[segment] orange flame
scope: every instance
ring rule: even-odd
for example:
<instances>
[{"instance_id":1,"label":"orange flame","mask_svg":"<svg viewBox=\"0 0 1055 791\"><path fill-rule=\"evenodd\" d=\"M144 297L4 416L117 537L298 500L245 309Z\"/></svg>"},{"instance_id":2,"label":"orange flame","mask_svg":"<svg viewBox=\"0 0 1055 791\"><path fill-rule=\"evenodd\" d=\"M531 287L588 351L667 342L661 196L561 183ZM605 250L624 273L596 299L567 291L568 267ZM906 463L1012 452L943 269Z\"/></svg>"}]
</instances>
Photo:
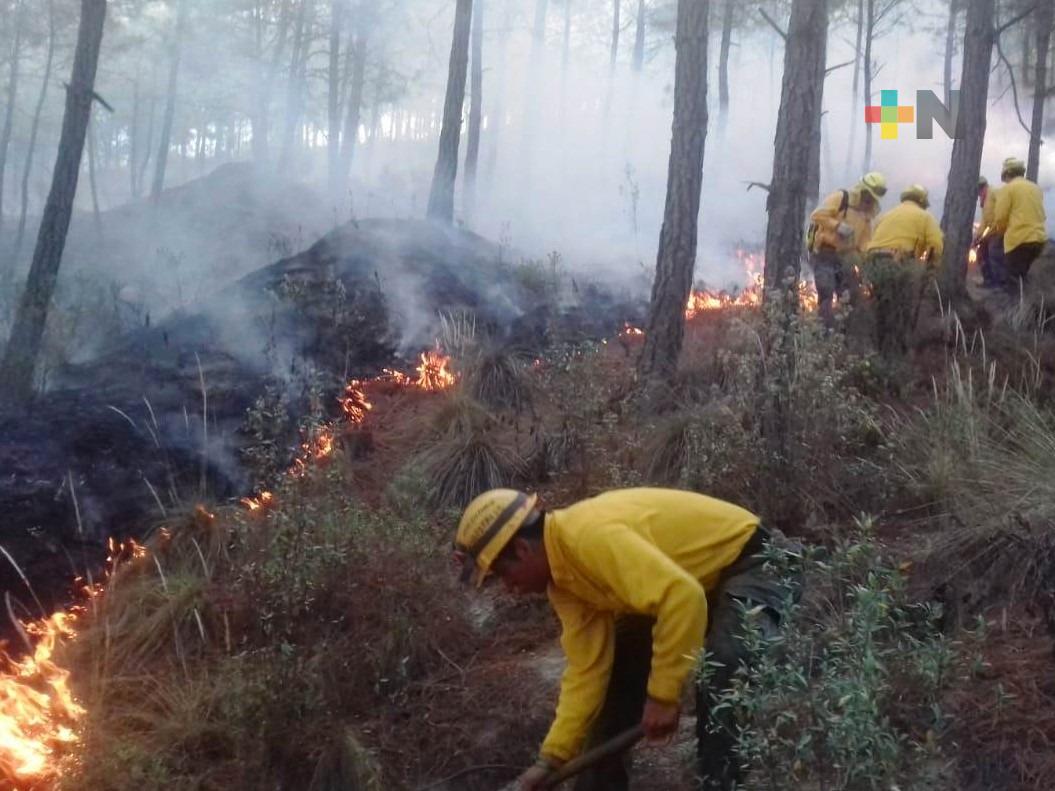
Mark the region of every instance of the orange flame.
<instances>
[{"instance_id":1,"label":"orange flame","mask_svg":"<svg viewBox=\"0 0 1055 791\"><path fill-rule=\"evenodd\" d=\"M457 376L448 367L452 358L445 355L438 349L422 352L420 359L420 363L417 368L418 377L415 383L416 386L428 392L439 392L450 388L457 382Z\"/></svg>"},{"instance_id":2,"label":"orange flame","mask_svg":"<svg viewBox=\"0 0 1055 791\"><path fill-rule=\"evenodd\" d=\"M645 331L627 322L619 334L619 338L627 340L637 337L642 337L645 335Z\"/></svg>"},{"instance_id":3,"label":"orange flame","mask_svg":"<svg viewBox=\"0 0 1055 791\"><path fill-rule=\"evenodd\" d=\"M59 641L73 636L76 613L57 612L45 620L24 625L26 633L35 642L33 654L16 661L5 653L0 655L0 776L16 784L47 781L55 777L54 756L59 749L77 742L76 723L85 711L73 698L68 685L69 672L58 665L52 656Z\"/></svg>"},{"instance_id":4,"label":"orange flame","mask_svg":"<svg viewBox=\"0 0 1055 791\"><path fill-rule=\"evenodd\" d=\"M68 684L70 672L59 665L54 655L59 644L76 636L76 621L86 612L84 606L74 606L65 612L57 612L39 621L20 623L25 635L32 644L32 653L17 660L0 650L0 786L7 788L43 787L57 780L57 754L78 742L77 725L85 711L74 698ZM133 540L119 542L110 537L104 574L100 582L88 584L78 577L74 582L86 600L96 598L104 592L106 580L111 578L121 564L145 558L148 553L147 548Z\"/></svg>"}]
</instances>

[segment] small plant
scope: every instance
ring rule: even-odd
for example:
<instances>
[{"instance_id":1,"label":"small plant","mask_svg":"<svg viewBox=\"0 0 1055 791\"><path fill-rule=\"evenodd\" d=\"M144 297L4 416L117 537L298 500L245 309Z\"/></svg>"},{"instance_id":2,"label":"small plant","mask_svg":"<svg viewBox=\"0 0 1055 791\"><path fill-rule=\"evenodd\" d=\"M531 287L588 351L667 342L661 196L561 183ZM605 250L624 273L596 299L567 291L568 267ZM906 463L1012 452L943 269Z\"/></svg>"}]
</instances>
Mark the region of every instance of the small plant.
<instances>
[{"instance_id":1,"label":"small plant","mask_svg":"<svg viewBox=\"0 0 1055 791\"><path fill-rule=\"evenodd\" d=\"M936 702L958 663L957 648L936 627L941 612L934 606L910 602L902 574L884 559L865 520L829 553L814 549L804 554L804 598L788 605L778 634L766 639L758 629L748 629L746 638L757 663L752 672L741 671L718 707L734 711L739 727L738 748L742 763L749 769L744 788L771 791L787 789L927 789L930 766L938 748L935 738L945 725ZM797 568L801 559L785 555L778 563Z\"/></svg>"}]
</instances>

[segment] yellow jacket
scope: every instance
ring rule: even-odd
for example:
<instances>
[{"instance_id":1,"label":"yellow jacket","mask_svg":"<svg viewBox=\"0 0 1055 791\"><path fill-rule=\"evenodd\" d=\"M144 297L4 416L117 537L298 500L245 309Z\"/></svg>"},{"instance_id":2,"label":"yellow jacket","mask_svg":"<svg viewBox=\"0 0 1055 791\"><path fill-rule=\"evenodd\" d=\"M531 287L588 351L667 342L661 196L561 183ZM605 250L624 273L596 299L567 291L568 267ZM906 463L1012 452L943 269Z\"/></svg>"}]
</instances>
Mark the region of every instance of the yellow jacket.
<instances>
[{"instance_id":1,"label":"yellow jacket","mask_svg":"<svg viewBox=\"0 0 1055 791\"><path fill-rule=\"evenodd\" d=\"M998 235L994 233L995 218L994 220L996 197L1000 189L990 186L982 210L982 230L990 228L989 236Z\"/></svg>"},{"instance_id":2,"label":"yellow jacket","mask_svg":"<svg viewBox=\"0 0 1055 791\"><path fill-rule=\"evenodd\" d=\"M878 206L866 211L861 204L861 190L852 188L848 193L848 201L845 213L839 212L843 199L843 190L838 190L830 194L810 216L810 222L818 226L812 251L816 252L823 247L833 248L840 252L865 252L872 233L872 222L878 210ZM851 240L845 241L837 235L837 228L842 221L850 225L854 232Z\"/></svg>"},{"instance_id":3,"label":"yellow jacket","mask_svg":"<svg viewBox=\"0 0 1055 791\"><path fill-rule=\"evenodd\" d=\"M553 578L547 595L562 624L561 644L567 659L555 719L542 747L542 755L563 761L575 757L603 703L613 660L615 616L634 612L655 617L652 664L647 693L660 701L675 702L701 651L707 623L706 593L717 585L722 570L736 560L759 523L759 518L739 507L695 493L671 490L640 488L613 491L545 515L544 542Z\"/></svg>"},{"instance_id":4,"label":"yellow jacket","mask_svg":"<svg viewBox=\"0 0 1055 791\"><path fill-rule=\"evenodd\" d=\"M907 200L884 214L878 219L873 237L868 246L867 250L894 250L920 258L928 250L933 251L933 257L940 256L943 251L943 235L935 218L927 211L913 201Z\"/></svg>"},{"instance_id":5,"label":"yellow jacket","mask_svg":"<svg viewBox=\"0 0 1055 791\"><path fill-rule=\"evenodd\" d=\"M1047 241L1046 217L1043 205L1043 194L1037 185L1022 177L1016 177L1006 184L1000 189L995 202L993 218L995 231L1004 235L1004 252L1009 252L1023 244Z\"/></svg>"}]
</instances>

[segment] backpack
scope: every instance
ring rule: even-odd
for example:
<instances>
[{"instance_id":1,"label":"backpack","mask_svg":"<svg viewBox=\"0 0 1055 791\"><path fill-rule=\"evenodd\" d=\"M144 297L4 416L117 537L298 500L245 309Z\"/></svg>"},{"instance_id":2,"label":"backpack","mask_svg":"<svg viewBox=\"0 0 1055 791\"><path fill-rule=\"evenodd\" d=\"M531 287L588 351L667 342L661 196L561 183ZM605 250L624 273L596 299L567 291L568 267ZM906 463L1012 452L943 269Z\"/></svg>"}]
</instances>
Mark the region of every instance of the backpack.
<instances>
[{"instance_id":1,"label":"backpack","mask_svg":"<svg viewBox=\"0 0 1055 791\"><path fill-rule=\"evenodd\" d=\"M815 222L811 222L807 230L806 241L807 252L813 252L818 227ZM844 220L848 209L849 199L849 190L841 189L842 197L838 211Z\"/></svg>"}]
</instances>

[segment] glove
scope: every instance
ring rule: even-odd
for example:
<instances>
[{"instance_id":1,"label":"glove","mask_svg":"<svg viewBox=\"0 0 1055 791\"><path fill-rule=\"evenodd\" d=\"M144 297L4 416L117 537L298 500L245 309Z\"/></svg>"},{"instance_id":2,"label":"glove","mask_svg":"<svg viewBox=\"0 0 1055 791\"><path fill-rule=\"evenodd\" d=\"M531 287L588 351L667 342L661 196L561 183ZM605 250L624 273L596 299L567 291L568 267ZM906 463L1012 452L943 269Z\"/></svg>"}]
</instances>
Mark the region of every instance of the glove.
<instances>
[{"instance_id":1,"label":"glove","mask_svg":"<svg viewBox=\"0 0 1055 791\"><path fill-rule=\"evenodd\" d=\"M837 227L836 232L840 239L845 242L850 241L854 235L854 230L850 225L842 221Z\"/></svg>"}]
</instances>

